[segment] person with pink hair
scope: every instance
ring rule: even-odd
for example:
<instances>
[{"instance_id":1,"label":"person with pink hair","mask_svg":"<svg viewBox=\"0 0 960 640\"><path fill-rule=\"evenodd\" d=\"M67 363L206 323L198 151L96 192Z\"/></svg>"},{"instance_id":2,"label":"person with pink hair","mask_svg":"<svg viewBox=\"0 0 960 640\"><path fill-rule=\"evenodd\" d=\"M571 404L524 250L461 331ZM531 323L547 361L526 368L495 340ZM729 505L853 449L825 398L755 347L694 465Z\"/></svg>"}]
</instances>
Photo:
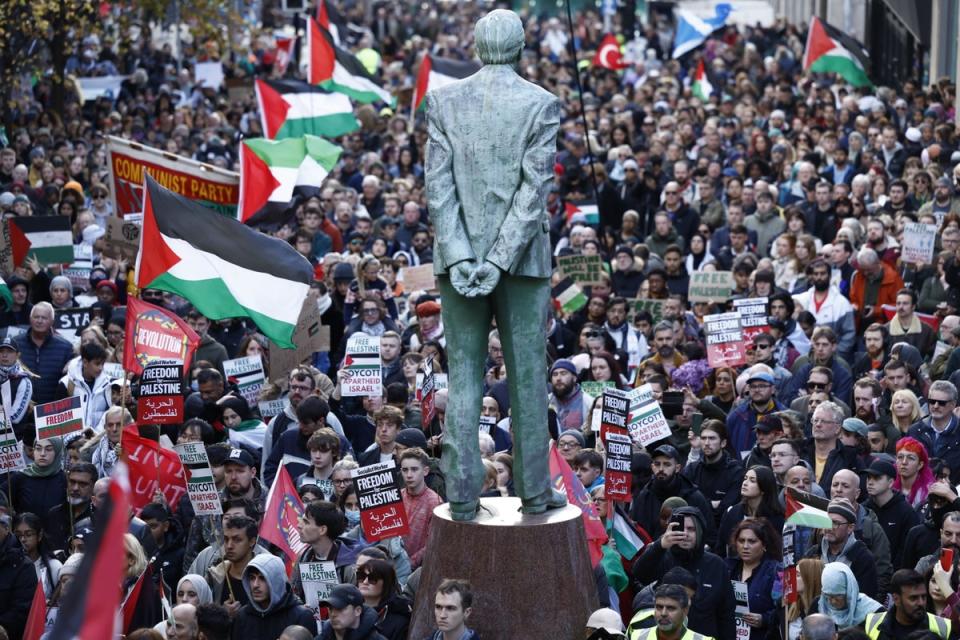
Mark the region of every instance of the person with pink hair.
<instances>
[{"instance_id":1,"label":"person with pink hair","mask_svg":"<svg viewBox=\"0 0 960 640\"><path fill-rule=\"evenodd\" d=\"M912 437L903 437L896 444L896 457L897 477L893 486L894 490L902 493L912 507L916 508L925 503L927 498L930 486L935 480L929 465L929 457L926 447L918 440Z\"/></svg>"}]
</instances>

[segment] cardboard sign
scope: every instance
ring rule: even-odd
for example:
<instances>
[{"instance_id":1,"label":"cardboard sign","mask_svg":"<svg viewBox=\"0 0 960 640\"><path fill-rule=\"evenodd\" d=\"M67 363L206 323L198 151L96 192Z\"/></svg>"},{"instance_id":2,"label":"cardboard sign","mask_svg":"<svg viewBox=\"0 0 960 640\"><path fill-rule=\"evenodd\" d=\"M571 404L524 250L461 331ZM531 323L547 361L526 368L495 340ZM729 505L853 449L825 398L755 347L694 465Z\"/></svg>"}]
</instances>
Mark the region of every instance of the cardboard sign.
<instances>
[{"instance_id":1,"label":"cardboard sign","mask_svg":"<svg viewBox=\"0 0 960 640\"><path fill-rule=\"evenodd\" d=\"M429 427L433 419L436 415L435 403L436 383L433 365L435 358L431 355L426 358L422 364L423 373L422 384L418 385L419 394L421 405L421 427L426 431Z\"/></svg>"},{"instance_id":2,"label":"cardboard sign","mask_svg":"<svg viewBox=\"0 0 960 640\"><path fill-rule=\"evenodd\" d=\"M257 403L262 419L266 422L271 418L282 413L289 404L289 400L286 398L277 398L279 399L261 401Z\"/></svg>"},{"instance_id":3,"label":"cardboard sign","mask_svg":"<svg viewBox=\"0 0 960 640\"><path fill-rule=\"evenodd\" d=\"M479 432L492 436L493 430L497 428L497 419L493 416L480 416L479 421Z\"/></svg>"},{"instance_id":4,"label":"cardboard sign","mask_svg":"<svg viewBox=\"0 0 960 640\"><path fill-rule=\"evenodd\" d=\"M144 367L140 382L138 402L138 415L140 424L173 424L183 422L184 399L183 394L183 366L182 362L162 361L154 361Z\"/></svg>"},{"instance_id":5,"label":"cardboard sign","mask_svg":"<svg viewBox=\"0 0 960 640\"><path fill-rule=\"evenodd\" d=\"M672 432L659 404L653 397L651 385L645 384L630 392L630 410L627 423L627 428L631 438L635 442L644 447L658 441L670 437Z\"/></svg>"},{"instance_id":6,"label":"cardboard sign","mask_svg":"<svg viewBox=\"0 0 960 640\"><path fill-rule=\"evenodd\" d=\"M631 464L632 454L632 445L630 437L622 433L611 432L607 434L606 447L606 455L604 476L605 496L607 500L630 502L632 498L631 488L632 482Z\"/></svg>"},{"instance_id":7,"label":"cardboard sign","mask_svg":"<svg viewBox=\"0 0 960 640\"><path fill-rule=\"evenodd\" d=\"M34 411L36 430L36 440L42 440L54 437L62 437L80 431L84 428L83 420L84 416L84 405L82 397L78 395L35 406Z\"/></svg>"},{"instance_id":8,"label":"cardboard sign","mask_svg":"<svg viewBox=\"0 0 960 640\"><path fill-rule=\"evenodd\" d=\"M580 383L581 391L585 394L595 398L600 397L606 389L615 389L617 384L613 381L585 381Z\"/></svg>"},{"instance_id":9,"label":"cardboard sign","mask_svg":"<svg viewBox=\"0 0 960 640\"><path fill-rule=\"evenodd\" d=\"M90 324L92 317L92 308L88 307L86 308L78 308L56 309L54 325L58 335L74 343L79 343L79 332Z\"/></svg>"},{"instance_id":10,"label":"cardboard sign","mask_svg":"<svg viewBox=\"0 0 960 640\"><path fill-rule=\"evenodd\" d=\"M315 291L311 291L305 299L293 333L292 340L296 346L295 350L283 348L270 340L270 382L280 382L285 381L290 370L295 368L311 358L315 352L330 350L330 328L321 324L319 310Z\"/></svg>"},{"instance_id":11,"label":"cardboard sign","mask_svg":"<svg viewBox=\"0 0 960 640\"><path fill-rule=\"evenodd\" d=\"M22 469L26 466L21 446L3 408L0 406L0 416L2 416L2 430L0 430L0 472L7 472L16 471Z\"/></svg>"},{"instance_id":12,"label":"cardboard sign","mask_svg":"<svg viewBox=\"0 0 960 640\"><path fill-rule=\"evenodd\" d=\"M264 372L262 359L258 356L251 356L223 361L224 372L229 382L236 384L242 397L247 401L248 405L252 407L257 405L259 395L266 381Z\"/></svg>"},{"instance_id":13,"label":"cardboard sign","mask_svg":"<svg viewBox=\"0 0 960 640\"><path fill-rule=\"evenodd\" d=\"M433 373L435 391L448 389L448 377L446 373ZM424 376L424 372L420 371L417 373L416 384L416 401L423 403L422 391Z\"/></svg>"},{"instance_id":14,"label":"cardboard sign","mask_svg":"<svg viewBox=\"0 0 960 640\"><path fill-rule=\"evenodd\" d=\"M903 262L914 264L932 264L938 227L938 225L908 222L904 224L903 239L901 250L901 258Z\"/></svg>"},{"instance_id":15,"label":"cardboard sign","mask_svg":"<svg viewBox=\"0 0 960 640\"><path fill-rule=\"evenodd\" d=\"M315 611L319 611L319 602L327 599L333 587L340 583L334 561L324 561L309 563L297 563L304 595L305 605Z\"/></svg>"},{"instance_id":16,"label":"cardboard sign","mask_svg":"<svg viewBox=\"0 0 960 640\"><path fill-rule=\"evenodd\" d=\"M736 367L746 363L744 338L739 312L726 313L704 316L704 329L706 336L706 346L708 362L711 368L728 367Z\"/></svg>"},{"instance_id":17,"label":"cardboard sign","mask_svg":"<svg viewBox=\"0 0 960 640\"><path fill-rule=\"evenodd\" d=\"M590 256L574 255L558 256L556 260L558 268L566 278L568 277L578 284L590 286L601 283L601 276L603 272L603 262L601 256L597 255Z\"/></svg>"},{"instance_id":18,"label":"cardboard sign","mask_svg":"<svg viewBox=\"0 0 960 640\"><path fill-rule=\"evenodd\" d=\"M119 259L125 259L132 263L136 260L139 249L140 236L142 227L139 223L131 222L118 218L109 218L107 222L107 227L104 239L103 255Z\"/></svg>"},{"instance_id":19,"label":"cardboard sign","mask_svg":"<svg viewBox=\"0 0 960 640\"><path fill-rule=\"evenodd\" d=\"M742 331L744 340L752 345L753 337L761 333L768 333L769 329L768 318L766 308L767 302L767 298L749 298L745 299L738 299L733 301L733 309L740 314Z\"/></svg>"},{"instance_id":20,"label":"cardboard sign","mask_svg":"<svg viewBox=\"0 0 960 640\"><path fill-rule=\"evenodd\" d=\"M368 396L382 396L382 385L380 347L380 337L369 336L361 332L352 335L347 341L346 352L342 369L345 373L341 387L341 395L345 397Z\"/></svg>"},{"instance_id":21,"label":"cardboard sign","mask_svg":"<svg viewBox=\"0 0 960 640\"><path fill-rule=\"evenodd\" d=\"M139 436L137 425L130 425L124 428L121 438L121 446L126 457L131 491L131 504L138 515L144 506L153 500L155 494L159 489L171 511L176 511L180 500L186 491L186 479L182 464L176 451L162 447L155 441Z\"/></svg>"},{"instance_id":22,"label":"cardboard sign","mask_svg":"<svg viewBox=\"0 0 960 640\"><path fill-rule=\"evenodd\" d=\"M104 365L103 371L105 375L112 380L121 379L125 378L125 372L122 365L123 364L106 362Z\"/></svg>"},{"instance_id":23,"label":"cardboard sign","mask_svg":"<svg viewBox=\"0 0 960 640\"><path fill-rule=\"evenodd\" d=\"M653 299L637 298L633 300L633 318L641 311L646 311L650 313L652 317L652 323L656 324L663 318L663 307L666 300L660 299Z\"/></svg>"},{"instance_id":24,"label":"cardboard sign","mask_svg":"<svg viewBox=\"0 0 960 640\"><path fill-rule=\"evenodd\" d=\"M187 477L187 490L190 501L196 515L222 515L222 507L219 494L213 477L205 447L202 442L191 442L176 445L175 449L180 459Z\"/></svg>"},{"instance_id":25,"label":"cardboard sign","mask_svg":"<svg viewBox=\"0 0 960 640\"><path fill-rule=\"evenodd\" d=\"M409 531L406 511L402 500L395 462L390 460L385 463L381 463L351 470L351 474L357 492L361 514L361 523L364 537L370 542L392 537L406 535Z\"/></svg>"},{"instance_id":26,"label":"cardboard sign","mask_svg":"<svg viewBox=\"0 0 960 640\"><path fill-rule=\"evenodd\" d=\"M735 611L736 629L736 638L739 640L749 640L750 634L750 627L742 615L749 612L748 588L747 583L742 581L732 580L733 587L736 605Z\"/></svg>"},{"instance_id":27,"label":"cardboard sign","mask_svg":"<svg viewBox=\"0 0 960 640\"><path fill-rule=\"evenodd\" d=\"M194 73L197 86L217 90L223 85L224 79L224 74L223 67L221 62L197 62L194 66Z\"/></svg>"},{"instance_id":28,"label":"cardboard sign","mask_svg":"<svg viewBox=\"0 0 960 640\"><path fill-rule=\"evenodd\" d=\"M704 272L695 270L690 276L688 292L688 301L693 302L725 302L731 297L735 282L731 271Z\"/></svg>"},{"instance_id":29,"label":"cardboard sign","mask_svg":"<svg viewBox=\"0 0 960 640\"><path fill-rule=\"evenodd\" d=\"M236 217L240 174L113 136L107 136L107 150L110 173L108 180L113 200L115 215L120 218L129 213L142 212L144 171L164 187L178 194L231 217Z\"/></svg>"},{"instance_id":30,"label":"cardboard sign","mask_svg":"<svg viewBox=\"0 0 960 640\"><path fill-rule=\"evenodd\" d=\"M402 267L398 275L398 281L402 282L403 286L405 292L422 291L432 291L437 289L436 280L433 269L433 263L423 265Z\"/></svg>"}]
</instances>

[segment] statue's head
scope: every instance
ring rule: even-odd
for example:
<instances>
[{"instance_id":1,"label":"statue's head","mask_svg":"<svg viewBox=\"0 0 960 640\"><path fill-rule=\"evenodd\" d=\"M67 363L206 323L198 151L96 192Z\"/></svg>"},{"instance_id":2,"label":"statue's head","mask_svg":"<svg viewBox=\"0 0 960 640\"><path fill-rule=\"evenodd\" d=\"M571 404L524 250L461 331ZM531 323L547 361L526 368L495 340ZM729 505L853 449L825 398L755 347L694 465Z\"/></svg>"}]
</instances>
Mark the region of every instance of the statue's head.
<instances>
[{"instance_id":1,"label":"statue's head","mask_svg":"<svg viewBox=\"0 0 960 640\"><path fill-rule=\"evenodd\" d=\"M477 54L484 64L509 64L518 62L524 43L524 32L522 22L517 14L510 10L498 9L489 13L479 20L475 27L475 46Z\"/></svg>"}]
</instances>

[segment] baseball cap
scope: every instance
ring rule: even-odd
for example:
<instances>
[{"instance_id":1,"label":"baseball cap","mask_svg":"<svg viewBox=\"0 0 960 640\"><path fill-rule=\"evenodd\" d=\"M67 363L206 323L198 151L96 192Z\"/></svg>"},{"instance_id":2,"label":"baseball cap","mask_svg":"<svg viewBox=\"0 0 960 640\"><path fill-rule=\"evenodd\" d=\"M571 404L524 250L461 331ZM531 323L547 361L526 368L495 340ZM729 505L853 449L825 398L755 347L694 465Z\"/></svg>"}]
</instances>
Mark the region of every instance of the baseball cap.
<instances>
[{"instance_id":1,"label":"baseball cap","mask_svg":"<svg viewBox=\"0 0 960 640\"><path fill-rule=\"evenodd\" d=\"M777 416L771 415L767 415L761 417L754 427L756 431L763 433L770 433L776 431L783 431L783 427L782 420Z\"/></svg>"},{"instance_id":2,"label":"baseball cap","mask_svg":"<svg viewBox=\"0 0 960 640\"><path fill-rule=\"evenodd\" d=\"M897 472L893 464L885 460L875 459L865 471L866 474L872 476L879 476L884 475L892 478L896 478Z\"/></svg>"},{"instance_id":3,"label":"baseball cap","mask_svg":"<svg viewBox=\"0 0 960 640\"><path fill-rule=\"evenodd\" d=\"M656 448L652 453L652 458L655 458L659 456L663 456L671 458L676 461L680 461L680 455L677 449L671 445L667 444L663 444Z\"/></svg>"},{"instance_id":4,"label":"baseball cap","mask_svg":"<svg viewBox=\"0 0 960 640\"><path fill-rule=\"evenodd\" d=\"M755 381L760 381L765 382L769 384L775 384L775 380L771 374L761 371L753 373L746 381L749 385L749 383Z\"/></svg>"},{"instance_id":5,"label":"baseball cap","mask_svg":"<svg viewBox=\"0 0 960 640\"><path fill-rule=\"evenodd\" d=\"M224 464L240 464L251 468L256 465L252 456L248 451L241 449L232 449L226 460L225 459Z\"/></svg>"},{"instance_id":6,"label":"baseball cap","mask_svg":"<svg viewBox=\"0 0 960 640\"><path fill-rule=\"evenodd\" d=\"M593 612L590 616L586 624L586 628L596 630L602 629L612 634L623 634L624 631L623 624L620 614L609 608L602 608Z\"/></svg>"},{"instance_id":7,"label":"baseball cap","mask_svg":"<svg viewBox=\"0 0 960 640\"><path fill-rule=\"evenodd\" d=\"M403 429L396 435L395 443L405 447L418 447L423 449L427 449L427 441L423 431L421 429L413 428L406 428L408 429Z\"/></svg>"},{"instance_id":8,"label":"baseball cap","mask_svg":"<svg viewBox=\"0 0 960 640\"><path fill-rule=\"evenodd\" d=\"M20 350L14 338L10 336L6 336L0 343L0 349L5 348L11 349L18 353Z\"/></svg>"},{"instance_id":9,"label":"baseball cap","mask_svg":"<svg viewBox=\"0 0 960 640\"><path fill-rule=\"evenodd\" d=\"M327 598L319 602L319 606L326 606L333 609L340 610L344 609L349 606L361 606L365 603L363 597L357 586L346 584L339 584L332 588Z\"/></svg>"},{"instance_id":10,"label":"baseball cap","mask_svg":"<svg viewBox=\"0 0 960 640\"><path fill-rule=\"evenodd\" d=\"M863 437L867 437L868 432L868 428L865 422L854 417L843 420L842 425L842 429L850 433L855 433Z\"/></svg>"}]
</instances>

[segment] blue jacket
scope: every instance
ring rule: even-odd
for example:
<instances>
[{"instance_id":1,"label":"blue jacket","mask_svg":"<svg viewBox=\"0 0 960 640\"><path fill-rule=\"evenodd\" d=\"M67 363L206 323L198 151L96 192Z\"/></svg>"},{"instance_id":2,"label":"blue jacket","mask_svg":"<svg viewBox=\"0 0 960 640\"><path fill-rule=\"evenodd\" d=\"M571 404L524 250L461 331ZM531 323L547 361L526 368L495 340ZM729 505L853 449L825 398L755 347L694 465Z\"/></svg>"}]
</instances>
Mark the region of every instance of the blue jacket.
<instances>
[{"instance_id":1,"label":"blue jacket","mask_svg":"<svg viewBox=\"0 0 960 640\"><path fill-rule=\"evenodd\" d=\"M311 467L311 457L306 445L308 438L301 434L299 428L294 425L283 433L271 451L262 471L262 479L265 487L271 487L282 462L286 466L291 479L295 478L309 471ZM340 436L341 459L345 455L353 453L349 443L343 436ZM284 461L284 457L288 458Z\"/></svg>"},{"instance_id":2,"label":"blue jacket","mask_svg":"<svg viewBox=\"0 0 960 640\"><path fill-rule=\"evenodd\" d=\"M742 453L751 450L756 443L754 428L759 418L767 414L758 414L751 401L745 401L732 409L726 420L726 425L728 437L728 445L737 458ZM777 400L773 398L773 407L769 413L781 411L786 408Z\"/></svg>"},{"instance_id":3,"label":"blue jacket","mask_svg":"<svg viewBox=\"0 0 960 640\"><path fill-rule=\"evenodd\" d=\"M849 406L852 404L853 378L850 369L840 363L836 356L831 359L830 368L833 376L832 381L832 394L841 400ZM800 367L793 376L787 382L781 400L788 404L798 397L807 382L811 371L816 365L812 362L808 362Z\"/></svg>"},{"instance_id":4,"label":"blue jacket","mask_svg":"<svg viewBox=\"0 0 960 640\"><path fill-rule=\"evenodd\" d=\"M30 336L32 332L28 331L15 338L20 351L20 360L27 368L40 377L33 380L33 399L37 404L41 404L53 401L59 380L63 376L66 365L74 356L73 347L70 342L52 333L48 334L42 345L38 348Z\"/></svg>"},{"instance_id":5,"label":"blue jacket","mask_svg":"<svg viewBox=\"0 0 960 640\"><path fill-rule=\"evenodd\" d=\"M960 481L960 426L958 417L951 415L950 424L938 436L931 424L931 418L926 418L913 424L906 434L923 442L927 449L931 458L935 457L945 461L951 470L951 482L955 483Z\"/></svg>"},{"instance_id":6,"label":"blue jacket","mask_svg":"<svg viewBox=\"0 0 960 640\"><path fill-rule=\"evenodd\" d=\"M767 637L771 630L776 630L779 602L782 591L782 583L779 575L782 570L781 563L771 558L765 558L755 570L747 582L749 612L762 614L762 626L757 628L751 627L750 634L751 640L762 640ZM732 580L736 580L740 571L740 560L736 558L726 558L726 564Z\"/></svg>"}]
</instances>

